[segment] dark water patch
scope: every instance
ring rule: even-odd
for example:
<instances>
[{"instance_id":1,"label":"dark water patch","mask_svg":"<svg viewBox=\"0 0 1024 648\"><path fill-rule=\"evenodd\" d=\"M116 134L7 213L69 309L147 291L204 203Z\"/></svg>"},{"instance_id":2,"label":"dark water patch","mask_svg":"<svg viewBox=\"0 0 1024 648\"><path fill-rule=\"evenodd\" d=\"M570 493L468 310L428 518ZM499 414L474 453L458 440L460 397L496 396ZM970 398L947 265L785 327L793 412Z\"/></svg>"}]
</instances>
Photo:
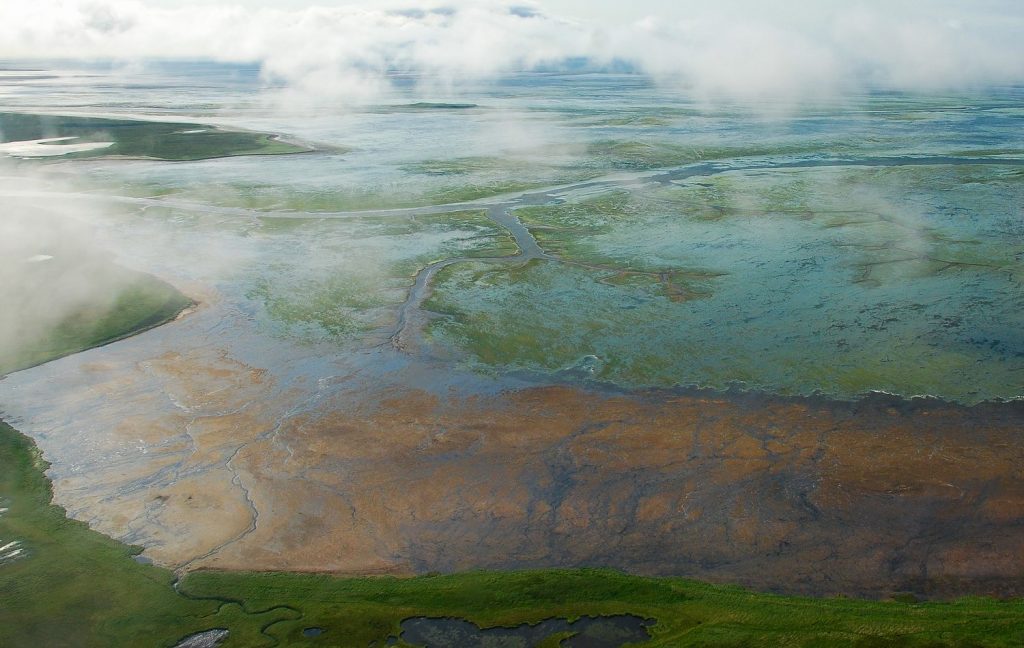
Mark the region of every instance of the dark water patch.
<instances>
[{"instance_id":1,"label":"dark water patch","mask_svg":"<svg viewBox=\"0 0 1024 648\"><path fill-rule=\"evenodd\" d=\"M302 635L309 638L321 636L325 631L325 629L320 627L308 627L302 630Z\"/></svg>"},{"instance_id":2,"label":"dark water patch","mask_svg":"<svg viewBox=\"0 0 1024 648\"><path fill-rule=\"evenodd\" d=\"M534 625L524 624L513 627L482 628L471 622L462 619L417 617L403 620L401 638L407 644L429 648L471 648L475 647L502 648L531 648L555 635L573 633L559 644L568 648L617 648L629 643L641 643L650 640L648 629L656 621L632 615L616 615L612 616L584 616L572 622L557 618L547 619Z\"/></svg>"}]
</instances>

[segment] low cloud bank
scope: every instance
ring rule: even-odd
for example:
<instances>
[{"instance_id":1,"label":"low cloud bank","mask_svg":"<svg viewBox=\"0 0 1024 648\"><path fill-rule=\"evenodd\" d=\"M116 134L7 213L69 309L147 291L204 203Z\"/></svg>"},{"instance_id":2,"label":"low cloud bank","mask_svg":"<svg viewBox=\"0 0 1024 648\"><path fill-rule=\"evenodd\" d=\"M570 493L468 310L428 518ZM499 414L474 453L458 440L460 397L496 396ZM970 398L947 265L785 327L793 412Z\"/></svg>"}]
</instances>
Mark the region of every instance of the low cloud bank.
<instances>
[{"instance_id":1,"label":"low cloud bank","mask_svg":"<svg viewBox=\"0 0 1024 648\"><path fill-rule=\"evenodd\" d=\"M555 16L543 3L467 2L389 4L379 2L299 9L248 9L228 3L162 8L131 0L37 0L33 2L7 2L0 6L0 58L143 59L203 58L224 61L260 61L266 79L299 94L347 103L371 100L390 88L395 72L421 73L434 91L512 71L559 65L568 60L632 67L701 100L816 99L874 88L928 92L1024 82L1024 7L1016 0L998 0L909 2L905 0L838 2L830 0L749 0L667 3L664 15L641 16L622 25L602 25L580 17Z\"/></svg>"}]
</instances>

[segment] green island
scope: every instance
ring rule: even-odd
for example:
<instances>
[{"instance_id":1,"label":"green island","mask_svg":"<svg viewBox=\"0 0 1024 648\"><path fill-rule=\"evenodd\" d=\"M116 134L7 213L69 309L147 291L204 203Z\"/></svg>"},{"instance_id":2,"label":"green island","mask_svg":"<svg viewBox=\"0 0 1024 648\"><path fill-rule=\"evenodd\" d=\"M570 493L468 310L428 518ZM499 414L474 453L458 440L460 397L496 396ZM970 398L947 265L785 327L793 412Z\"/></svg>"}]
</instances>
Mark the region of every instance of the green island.
<instances>
[{"instance_id":1,"label":"green island","mask_svg":"<svg viewBox=\"0 0 1024 648\"><path fill-rule=\"evenodd\" d=\"M152 275L127 268L115 263L99 248L87 244L88 230L76 227L38 212L33 218L16 216L7 218L0 247L0 275L11 289L5 309L0 316L0 376L91 348L104 345L155 327L174 319L194 302L171 285ZM30 223L34 229L32 238L24 236ZM28 250L39 253L28 257Z\"/></svg>"},{"instance_id":2,"label":"green island","mask_svg":"<svg viewBox=\"0 0 1024 648\"><path fill-rule=\"evenodd\" d=\"M212 126L183 123L2 112L0 116L0 144L20 142L38 142L39 146L52 147L57 155L69 144L108 144L81 150L68 150L63 157L109 157L113 156L174 161L197 160L246 155L270 155L309 152L309 148L282 141L272 134L238 130L227 130Z\"/></svg>"},{"instance_id":3,"label":"green island","mask_svg":"<svg viewBox=\"0 0 1024 648\"><path fill-rule=\"evenodd\" d=\"M173 319L193 302L168 284L150 275L121 268L116 268L122 286L106 307L79 308L29 343L11 348L0 347L0 376L17 370L35 366L54 359L113 342L132 334L158 326Z\"/></svg>"}]
</instances>

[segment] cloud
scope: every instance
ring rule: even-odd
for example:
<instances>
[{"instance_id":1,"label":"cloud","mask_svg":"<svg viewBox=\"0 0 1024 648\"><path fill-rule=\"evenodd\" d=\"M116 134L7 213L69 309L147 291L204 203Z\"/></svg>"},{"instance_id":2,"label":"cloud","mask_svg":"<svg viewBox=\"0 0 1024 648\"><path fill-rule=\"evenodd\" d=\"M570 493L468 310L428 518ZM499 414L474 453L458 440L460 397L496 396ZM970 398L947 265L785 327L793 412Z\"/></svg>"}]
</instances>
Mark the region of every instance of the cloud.
<instances>
[{"instance_id":1,"label":"cloud","mask_svg":"<svg viewBox=\"0 0 1024 648\"><path fill-rule=\"evenodd\" d=\"M4 195L4 216L0 221L0 283L3 293L4 308L0 310L0 371L34 358L33 350L70 317L103 312L113 307L114 301L126 284L126 276L108 261L87 221L95 214L87 204L68 205L69 201L61 197L48 195L58 184L50 176L22 173L10 162L0 161L0 190Z\"/></svg>"},{"instance_id":2,"label":"cloud","mask_svg":"<svg viewBox=\"0 0 1024 648\"><path fill-rule=\"evenodd\" d=\"M151 58L200 58L224 61L259 61L268 83L285 87L290 94L337 102L371 101L393 86L394 72L408 72L429 80L431 91L516 70L555 66L569 59L630 66L701 100L816 99L873 87L930 91L1024 82L1024 8L1015 0L933 0L926 6L906 0L839 2L831 0L735 0L711 3L693 1L655 5L662 11L619 24L558 17L544 3L504 2L382 3L378 2L285 10L268 8L248 9L230 3L157 7L130 0L37 0L31 3L9 2L0 7L0 58L74 58L129 60Z\"/></svg>"}]
</instances>

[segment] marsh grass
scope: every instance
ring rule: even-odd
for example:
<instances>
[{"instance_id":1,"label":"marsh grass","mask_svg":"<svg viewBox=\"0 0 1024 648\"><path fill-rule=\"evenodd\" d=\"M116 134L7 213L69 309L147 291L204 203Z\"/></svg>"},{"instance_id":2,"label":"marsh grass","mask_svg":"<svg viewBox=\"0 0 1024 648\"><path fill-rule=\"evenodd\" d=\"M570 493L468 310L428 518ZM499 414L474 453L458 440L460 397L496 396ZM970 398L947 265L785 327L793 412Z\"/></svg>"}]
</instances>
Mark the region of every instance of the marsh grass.
<instances>
[{"instance_id":1,"label":"marsh grass","mask_svg":"<svg viewBox=\"0 0 1024 648\"><path fill-rule=\"evenodd\" d=\"M114 288L114 296L109 300L89 306L74 309L53 325L46 323L37 328L37 335L21 344L3 345L0 349L0 375L27 368L91 348L104 345L170 321L191 304L191 300L167 283L151 275L107 264L104 274Z\"/></svg>"}]
</instances>

